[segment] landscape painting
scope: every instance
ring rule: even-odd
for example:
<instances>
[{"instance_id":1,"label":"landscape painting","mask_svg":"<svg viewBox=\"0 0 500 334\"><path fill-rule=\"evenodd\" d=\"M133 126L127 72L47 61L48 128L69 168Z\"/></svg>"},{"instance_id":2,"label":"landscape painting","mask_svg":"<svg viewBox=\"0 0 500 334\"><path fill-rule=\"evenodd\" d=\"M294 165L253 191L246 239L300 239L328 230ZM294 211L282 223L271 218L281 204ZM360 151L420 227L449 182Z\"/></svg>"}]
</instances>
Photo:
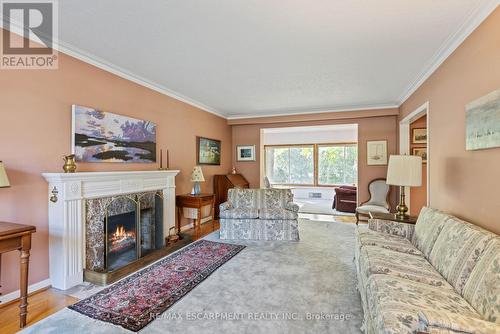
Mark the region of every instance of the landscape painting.
<instances>
[{"instance_id":1,"label":"landscape painting","mask_svg":"<svg viewBox=\"0 0 500 334\"><path fill-rule=\"evenodd\" d=\"M197 163L200 165L220 165L221 161L221 141L202 137L197 137Z\"/></svg>"},{"instance_id":2,"label":"landscape painting","mask_svg":"<svg viewBox=\"0 0 500 334\"><path fill-rule=\"evenodd\" d=\"M496 147L500 147L500 89L499 89L480 98L466 105L466 150L476 150Z\"/></svg>"},{"instance_id":3,"label":"landscape painting","mask_svg":"<svg viewBox=\"0 0 500 334\"><path fill-rule=\"evenodd\" d=\"M72 105L73 129L72 134L73 152L76 156L76 160L82 162L119 162L152 163L156 162L156 124L145 120L141 120L108 112L103 112L95 109L76 105Z\"/></svg>"}]
</instances>

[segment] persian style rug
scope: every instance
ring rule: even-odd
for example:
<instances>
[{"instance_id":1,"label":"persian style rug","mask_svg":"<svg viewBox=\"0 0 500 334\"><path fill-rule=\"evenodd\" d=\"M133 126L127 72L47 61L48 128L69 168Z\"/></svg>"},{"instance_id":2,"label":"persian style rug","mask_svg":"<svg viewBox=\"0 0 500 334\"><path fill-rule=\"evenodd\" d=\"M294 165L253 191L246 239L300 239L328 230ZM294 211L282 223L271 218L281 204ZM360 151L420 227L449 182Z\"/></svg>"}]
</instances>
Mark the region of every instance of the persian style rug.
<instances>
[{"instance_id":1,"label":"persian style rug","mask_svg":"<svg viewBox=\"0 0 500 334\"><path fill-rule=\"evenodd\" d=\"M104 289L96 294L73 305L69 306L69 308L92 318L118 325L136 332L140 330L184 296L226 262L241 251L245 246L201 240L190 245L146 268Z\"/></svg>"}]
</instances>

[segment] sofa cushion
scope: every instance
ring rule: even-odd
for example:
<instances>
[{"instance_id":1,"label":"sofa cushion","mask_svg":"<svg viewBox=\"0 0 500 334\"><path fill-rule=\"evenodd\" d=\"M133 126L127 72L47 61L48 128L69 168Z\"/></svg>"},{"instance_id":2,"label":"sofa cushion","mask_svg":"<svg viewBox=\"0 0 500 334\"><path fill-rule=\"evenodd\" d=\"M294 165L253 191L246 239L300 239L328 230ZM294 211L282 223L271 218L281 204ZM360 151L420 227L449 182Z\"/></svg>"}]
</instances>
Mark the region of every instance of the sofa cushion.
<instances>
[{"instance_id":1,"label":"sofa cushion","mask_svg":"<svg viewBox=\"0 0 500 334\"><path fill-rule=\"evenodd\" d=\"M429 309L437 311L445 311L475 318L480 316L463 298L454 291L433 286L404 279L392 277L387 275L372 275L369 280L367 286L367 301L374 328L376 333L413 333L413 329L418 325L418 312L422 310Z\"/></svg>"},{"instance_id":2,"label":"sofa cushion","mask_svg":"<svg viewBox=\"0 0 500 334\"><path fill-rule=\"evenodd\" d=\"M358 207L357 207L356 211L359 213L365 214L367 215L371 212L379 212L386 213L390 212L384 207L379 206L375 205L363 205Z\"/></svg>"},{"instance_id":3,"label":"sofa cushion","mask_svg":"<svg viewBox=\"0 0 500 334\"><path fill-rule=\"evenodd\" d=\"M397 222L388 220L380 219L368 219L368 225L369 229L374 231L381 232L385 234L394 235L406 238L408 240L412 240L414 232L414 224L408 224L401 222Z\"/></svg>"},{"instance_id":4,"label":"sofa cushion","mask_svg":"<svg viewBox=\"0 0 500 334\"><path fill-rule=\"evenodd\" d=\"M365 246L361 249L359 257L360 267L363 282L367 282L370 276L380 274L401 278L442 288L443 289L453 291L451 286L432 266L423 256L417 256L386 249L380 248L376 246Z\"/></svg>"},{"instance_id":5,"label":"sofa cushion","mask_svg":"<svg viewBox=\"0 0 500 334\"><path fill-rule=\"evenodd\" d=\"M259 218L262 219L267 219L271 220L280 219L297 219L299 214L293 211L280 208L274 208L272 209L260 209L259 212Z\"/></svg>"},{"instance_id":6,"label":"sofa cushion","mask_svg":"<svg viewBox=\"0 0 500 334\"><path fill-rule=\"evenodd\" d=\"M385 233L376 232L369 229L358 228L356 236L358 240L358 245L362 246L375 246L400 252L405 253L422 256L422 253L407 239L403 237L389 234Z\"/></svg>"},{"instance_id":7,"label":"sofa cushion","mask_svg":"<svg viewBox=\"0 0 500 334\"><path fill-rule=\"evenodd\" d=\"M435 242L439 235L447 220L451 219L451 216L434 209L426 207L423 207L418 217L413 237L413 244L423 253L425 257L429 257Z\"/></svg>"},{"instance_id":8,"label":"sofa cushion","mask_svg":"<svg viewBox=\"0 0 500 334\"><path fill-rule=\"evenodd\" d=\"M490 241L470 275L463 290L463 296L483 317L483 318L493 322L500 323L500 238L496 237Z\"/></svg>"},{"instance_id":9,"label":"sofa cushion","mask_svg":"<svg viewBox=\"0 0 500 334\"><path fill-rule=\"evenodd\" d=\"M258 199L259 191L255 189L248 189L232 188L234 189L229 189L228 194L228 201L234 209L240 207L244 208L258 208L258 204L259 200Z\"/></svg>"},{"instance_id":10,"label":"sofa cushion","mask_svg":"<svg viewBox=\"0 0 500 334\"><path fill-rule=\"evenodd\" d=\"M244 219L255 219L259 217L258 209L248 208L233 208L235 209L231 209L220 212L220 217L223 218Z\"/></svg>"},{"instance_id":11,"label":"sofa cushion","mask_svg":"<svg viewBox=\"0 0 500 334\"><path fill-rule=\"evenodd\" d=\"M431 263L447 280L456 290L461 295L464 286L471 272L475 266L489 241L494 238L494 234L454 217L446 221L434 245L429 257Z\"/></svg>"},{"instance_id":12,"label":"sofa cushion","mask_svg":"<svg viewBox=\"0 0 500 334\"><path fill-rule=\"evenodd\" d=\"M293 202L293 195L290 189L260 189L259 191L260 193L259 208L267 209L270 208L285 208L288 202Z\"/></svg>"}]
</instances>

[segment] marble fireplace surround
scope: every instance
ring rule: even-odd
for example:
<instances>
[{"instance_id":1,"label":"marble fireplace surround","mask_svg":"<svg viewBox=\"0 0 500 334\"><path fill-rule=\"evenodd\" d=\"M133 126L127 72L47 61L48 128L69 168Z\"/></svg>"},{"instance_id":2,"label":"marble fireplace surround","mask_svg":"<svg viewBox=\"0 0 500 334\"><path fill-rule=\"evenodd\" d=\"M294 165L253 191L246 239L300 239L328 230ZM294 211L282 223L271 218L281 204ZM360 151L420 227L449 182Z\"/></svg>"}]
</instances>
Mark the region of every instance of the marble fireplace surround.
<instances>
[{"instance_id":1,"label":"marble fireplace surround","mask_svg":"<svg viewBox=\"0 0 500 334\"><path fill-rule=\"evenodd\" d=\"M68 289L83 282L83 276L86 265L86 243L85 237L86 207L86 200L115 196L156 191L161 191L163 195L163 228L164 238L168 235L169 228L175 225L175 176L180 172L176 170L159 170L157 171L98 172L64 173L46 173L42 174L49 184L48 193L49 219L49 259L50 279L53 287L64 290ZM53 201L55 195L58 201Z\"/></svg>"}]
</instances>

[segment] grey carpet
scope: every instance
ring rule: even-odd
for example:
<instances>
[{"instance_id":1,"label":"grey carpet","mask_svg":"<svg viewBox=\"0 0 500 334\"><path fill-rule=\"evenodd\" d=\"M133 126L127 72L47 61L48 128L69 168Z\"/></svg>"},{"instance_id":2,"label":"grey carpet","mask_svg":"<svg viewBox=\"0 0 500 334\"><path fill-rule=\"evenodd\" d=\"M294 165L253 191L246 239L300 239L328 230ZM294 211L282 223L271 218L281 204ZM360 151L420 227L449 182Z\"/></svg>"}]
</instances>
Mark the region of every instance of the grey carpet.
<instances>
[{"instance_id":1,"label":"grey carpet","mask_svg":"<svg viewBox=\"0 0 500 334\"><path fill-rule=\"evenodd\" d=\"M144 328L140 333L329 333L361 333L362 311L359 295L355 287L356 277L353 261L355 224L349 224L300 220L301 242L262 242L258 241L234 242L244 244L248 247L225 264L157 319ZM68 309L65 309L27 328L21 333L131 333L123 328L92 319ZM218 231L205 238L218 242ZM313 314L317 319L307 319L308 314ZM224 316L226 319L210 319Z\"/></svg>"}]
</instances>

